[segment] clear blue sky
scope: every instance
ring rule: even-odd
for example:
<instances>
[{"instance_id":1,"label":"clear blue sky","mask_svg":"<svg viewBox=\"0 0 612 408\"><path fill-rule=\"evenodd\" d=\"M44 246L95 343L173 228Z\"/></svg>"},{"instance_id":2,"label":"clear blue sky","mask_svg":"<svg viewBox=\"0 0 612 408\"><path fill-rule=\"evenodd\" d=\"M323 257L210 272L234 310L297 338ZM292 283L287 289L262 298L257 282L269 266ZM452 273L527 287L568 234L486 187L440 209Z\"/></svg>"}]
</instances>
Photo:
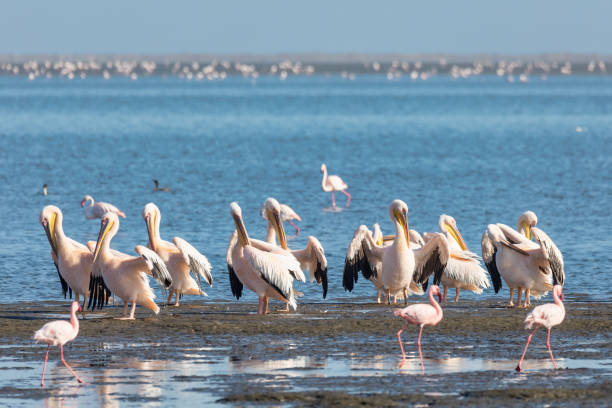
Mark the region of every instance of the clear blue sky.
<instances>
[{"instance_id":1,"label":"clear blue sky","mask_svg":"<svg viewBox=\"0 0 612 408\"><path fill-rule=\"evenodd\" d=\"M110 0L102 1L72 0L3 1L0 11L0 53L205 53L228 54L244 53L263 54L290 52L354 53L512 53L571 52L612 54L612 0L537 0L525 1L470 0L370 1L355 0L247 1L223 0L208 1L170 0Z\"/></svg>"}]
</instances>

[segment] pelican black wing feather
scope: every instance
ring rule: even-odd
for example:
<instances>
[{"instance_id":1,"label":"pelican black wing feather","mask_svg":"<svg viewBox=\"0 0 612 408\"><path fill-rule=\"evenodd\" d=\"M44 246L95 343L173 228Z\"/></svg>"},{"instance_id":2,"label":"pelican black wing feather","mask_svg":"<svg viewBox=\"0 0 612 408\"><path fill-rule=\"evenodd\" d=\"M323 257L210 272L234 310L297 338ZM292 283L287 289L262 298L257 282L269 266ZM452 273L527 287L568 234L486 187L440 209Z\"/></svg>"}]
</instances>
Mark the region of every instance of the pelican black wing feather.
<instances>
[{"instance_id":1,"label":"pelican black wing feather","mask_svg":"<svg viewBox=\"0 0 612 408\"><path fill-rule=\"evenodd\" d=\"M97 308L101 310L103 306L107 304L111 295L111 292L105 284L102 276L95 276L91 275L90 280L89 289L90 293L88 305L88 308L93 311Z\"/></svg>"},{"instance_id":2,"label":"pelican black wing feather","mask_svg":"<svg viewBox=\"0 0 612 408\"><path fill-rule=\"evenodd\" d=\"M58 264L54 262L54 264L58 273L58 275L62 289L62 293L65 300L68 292L68 298L71 299L72 297L72 291L71 289L65 280L62 276L59 270Z\"/></svg>"},{"instance_id":3,"label":"pelican black wing feather","mask_svg":"<svg viewBox=\"0 0 612 408\"><path fill-rule=\"evenodd\" d=\"M228 264L228 268L230 284L232 292L232 294L238 301L242 295L243 285L235 273L235 272L232 266Z\"/></svg>"},{"instance_id":4,"label":"pelican black wing feather","mask_svg":"<svg viewBox=\"0 0 612 408\"><path fill-rule=\"evenodd\" d=\"M317 262L317 268L314 274L317 283L322 285L323 291L323 299L325 299L327 294L328 286L327 272L327 268L322 268L321 262Z\"/></svg>"},{"instance_id":5,"label":"pelican black wing feather","mask_svg":"<svg viewBox=\"0 0 612 408\"><path fill-rule=\"evenodd\" d=\"M446 267L446 263L441 262L441 254L439 249L435 248L431 255L420 269L415 271L413 275L413 281L417 283L422 285L428 282L429 278L432 273L434 274L433 284L437 285L441 284L440 283L443 272Z\"/></svg>"},{"instance_id":6,"label":"pelican black wing feather","mask_svg":"<svg viewBox=\"0 0 612 408\"><path fill-rule=\"evenodd\" d=\"M485 264L490 275L493 285L495 293L498 293L502 286L502 282L500 274L496 264L496 258L497 248L494 247L493 253L488 263L485 259Z\"/></svg>"}]
</instances>

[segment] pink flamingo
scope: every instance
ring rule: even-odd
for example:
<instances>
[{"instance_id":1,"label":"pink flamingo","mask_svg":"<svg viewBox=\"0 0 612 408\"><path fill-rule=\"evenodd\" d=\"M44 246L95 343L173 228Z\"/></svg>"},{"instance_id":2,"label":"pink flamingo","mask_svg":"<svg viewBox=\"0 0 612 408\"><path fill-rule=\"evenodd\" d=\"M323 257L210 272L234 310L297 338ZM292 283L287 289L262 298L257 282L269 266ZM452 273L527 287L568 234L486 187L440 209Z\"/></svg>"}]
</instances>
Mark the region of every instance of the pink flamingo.
<instances>
[{"instance_id":1,"label":"pink flamingo","mask_svg":"<svg viewBox=\"0 0 612 408\"><path fill-rule=\"evenodd\" d=\"M95 202L93 198L89 195L85 195L80 203L81 207L85 207L88 201L90 202L89 206L85 208L85 218L90 219L102 218L107 212L111 212L115 213L125 219L125 213L113 205L105 202Z\"/></svg>"},{"instance_id":2,"label":"pink flamingo","mask_svg":"<svg viewBox=\"0 0 612 408\"><path fill-rule=\"evenodd\" d=\"M45 372L49 351L51 345L60 346L60 352L61 360L63 363L70 371L80 383L84 383L66 362L63 355L63 345L77 337L79 329L79 324L76 316L76 312L82 309L77 301L71 303L71 313L70 322L63 320L52 321L44 325L42 328L35 332L34 337L37 343L42 342L48 344L43 367L43 372L41 382L41 387L44 387L44 380Z\"/></svg>"},{"instance_id":3,"label":"pink flamingo","mask_svg":"<svg viewBox=\"0 0 612 408\"><path fill-rule=\"evenodd\" d=\"M334 191L340 191L348 197L347 199L346 206L348 209L351 198L351 195L345 191L348 187L348 186L339 176L335 175L327 175L327 168L325 164L321 164L321 172L323 172L322 186L322 190L326 192L331 192L332 198L332 205L335 209L335 200Z\"/></svg>"},{"instance_id":4,"label":"pink flamingo","mask_svg":"<svg viewBox=\"0 0 612 408\"><path fill-rule=\"evenodd\" d=\"M397 333L398 340L402 353L402 366L406 358L401 340L401 333L407 328L409 324L420 325L418 340L417 342L422 370L424 374L424 367L421 349L421 338L423 327L426 325L430 325L435 326L442 320L443 312L439 304L441 301L441 296L439 288L437 285L433 285L429 288L428 293L429 299L431 304L417 304L411 305L402 309L394 309L394 315L405 319L406 323L404 327ZM433 295L437 295L439 302L434 299Z\"/></svg>"},{"instance_id":5,"label":"pink flamingo","mask_svg":"<svg viewBox=\"0 0 612 408\"><path fill-rule=\"evenodd\" d=\"M552 327L560 324L564 319L565 315L565 311L563 303L563 289L561 285L555 285L552 292L554 301L554 303L548 303L534 308L527 316L525 320L525 329L534 329L528 337L524 351L516 368L517 373L521 371L521 364L525 356L528 346L535 331L541 326L546 327L548 331L547 336L547 346L554 368L557 368L550 345L550 331Z\"/></svg>"}]
</instances>

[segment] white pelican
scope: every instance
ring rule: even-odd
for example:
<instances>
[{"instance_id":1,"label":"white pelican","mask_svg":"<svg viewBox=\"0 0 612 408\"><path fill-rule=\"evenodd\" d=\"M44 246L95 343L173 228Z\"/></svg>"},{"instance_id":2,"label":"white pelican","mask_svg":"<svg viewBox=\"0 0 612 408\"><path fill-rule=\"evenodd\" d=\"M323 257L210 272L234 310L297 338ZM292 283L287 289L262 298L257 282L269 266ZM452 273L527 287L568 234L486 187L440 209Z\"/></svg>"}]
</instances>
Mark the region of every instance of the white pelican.
<instances>
[{"instance_id":1,"label":"white pelican","mask_svg":"<svg viewBox=\"0 0 612 408\"><path fill-rule=\"evenodd\" d=\"M289 250L286 243L286 240L282 240L281 248L290 252L300 263L302 270L308 269L310 282L315 281L323 287L323 297L325 300L328 288L327 273L327 262L322 245L315 236L309 236L306 248L302 250ZM268 198L262 206L261 215L267 222L267 227L266 242L276 246L276 235L274 221L275 213L280 212L280 234L284 234L284 229L282 225L283 210L281 205L273 198Z\"/></svg>"},{"instance_id":2,"label":"white pelican","mask_svg":"<svg viewBox=\"0 0 612 408\"><path fill-rule=\"evenodd\" d=\"M385 247L378 245L365 225L360 226L356 232L348 248L344 271L343 284L345 290L352 291L359 269L367 279L374 274L381 280L382 286L387 293L387 300L390 305L392 294L399 292L403 294L405 304L409 293L416 292L411 287L411 283L422 284L426 282L431 274L434 273L434 284L438 285L449 257L449 249L446 241L440 233L436 235L427 243L422 248L416 249L411 248L409 235L407 217L408 207L402 200L394 200L389 207L389 215L396 228L396 237L391 245ZM380 262L380 272L375 268Z\"/></svg>"},{"instance_id":3,"label":"white pelican","mask_svg":"<svg viewBox=\"0 0 612 408\"><path fill-rule=\"evenodd\" d=\"M79 294L82 294L84 298L83 305L86 301L89 294L90 274L93 258L92 252L85 246L78 242L73 240L65 235L62 224L63 219L63 215L60 209L55 206L50 205L44 207L40 215L40 222L45 231L52 250L52 255L60 280L64 299L68 290L71 298L73 290L75 294L75 301L79 303Z\"/></svg>"},{"instance_id":4,"label":"white pelican","mask_svg":"<svg viewBox=\"0 0 612 408\"><path fill-rule=\"evenodd\" d=\"M207 258L184 240L175 236L172 243L161 239L160 230L161 213L157 206L153 203L147 203L144 208L142 214L146 224L149 238L147 246L159 255L165 263L172 278L172 284L169 289L168 303L170 303L174 293L176 296L174 306L179 306L179 300L183 294L192 295L207 295L201 288L201 277L211 286L213 279L211 273L211 266ZM193 279L190 274L190 270L196 275L198 282Z\"/></svg>"},{"instance_id":5,"label":"white pelican","mask_svg":"<svg viewBox=\"0 0 612 408\"><path fill-rule=\"evenodd\" d=\"M526 237L505 224L490 224L482 237L482 253L496 293L502 288L501 276L510 289L510 301L509 306L513 306L513 294L514 288L525 288L525 299L521 306L519 291L518 307L526 307L530 302L530 296L540 298L552 289L553 284L564 284L564 266L562 254L551 239L541 230L533 225L538 221L534 214L530 211L523 214L519 219L518 228L526 233ZM534 238L535 242L530 240Z\"/></svg>"},{"instance_id":6,"label":"white pelican","mask_svg":"<svg viewBox=\"0 0 612 408\"><path fill-rule=\"evenodd\" d=\"M259 303L258 314L267 314L268 298L273 298L286 303L295 310L297 308L293 288L293 278L306 281L298 260L287 251L265 242L249 238L242 217L242 212L237 203L233 201L230 205L230 213L234 221L236 230L230 238L226 256L232 294L238 299L242 296L243 284L259 296ZM273 222L282 246L286 246L284 233L281 229L280 213L273 213Z\"/></svg>"},{"instance_id":7,"label":"white pelican","mask_svg":"<svg viewBox=\"0 0 612 408\"><path fill-rule=\"evenodd\" d=\"M446 239L448 243L450 252L450 258L442 276L441 282L444 286L443 302L447 301L447 291L449 287L456 289L455 303L459 301L460 289L469 290L477 294L481 294L484 288L489 288L489 284L487 273L480 265L480 257L469 250L458 228L454 218L443 213L439 218L439 229ZM428 239L429 233L424 239Z\"/></svg>"},{"instance_id":8,"label":"white pelican","mask_svg":"<svg viewBox=\"0 0 612 408\"><path fill-rule=\"evenodd\" d=\"M296 229L296 235L298 235L301 229L291 221L294 220L301 221L301 218L292 208L285 204L280 204L280 217L282 222L287 222L291 225ZM262 206L260 211L260 215L266 220L267 220L266 216L264 212L264 207ZM271 243L275 242L274 238L266 237L266 241ZM274 233L273 228L272 230L268 229L268 233Z\"/></svg>"},{"instance_id":9,"label":"white pelican","mask_svg":"<svg viewBox=\"0 0 612 408\"><path fill-rule=\"evenodd\" d=\"M113 205L105 202L99 202L95 203L94 199L89 195L85 195L80 203L81 207L85 207L86 203L90 201L91 202L89 206L85 208L85 218L90 219L102 218L104 214L108 212L112 212L124 218L126 214Z\"/></svg>"},{"instance_id":10,"label":"white pelican","mask_svg":"<svg viewBox=\"0 0 612 408\"><path fill-rule=\"evenodd\" d=\"M339 176L335 175L327 175L327 168L325 164L321 164L321 172L323 172L322 186L322 190L326 192L331 192L332 200L332 205L335 209L335 199L334 192L339 191L346 195L347 197L346 207L349 207L351 196L348 192L344 191L349 187Z\"/></svg>"},{"instance_id":11,"label":"white pelican","mask_svg":"<svg viewBox=\"0 0 612 408\"><path fill-rule=\"evenodd\" d=\"M108 301L109 291L124 301L124 314L121 319L133 320L135 309L137 303L152 310L155 314L159 314L159 308L154 301L155 295L149 285L149 281L146 275L150 274L166 288L172 285L171 277L162 259L154 252L143 246L136 246L135 250L141 256L137 257L132 256L110 249L110 242L119 229L119 219L116 213L110 212L102 216L100 232L95 246L92 270L92 280L90 302L89 307L95 308L97 304L100 308ZM131 311L128 316L128 302L132 303Z\"/></svg>"},{"instance_id":12,"label":"white pelican","mask_svg":"<svg viewBox=\"0 0 612 408\"><path fill-rule=\"evenodd\" d=\"M166 186L164 187L159 187L159 183L157 179L153 179L154 185L155 185L154 190L154 192L166 192L170 191L170 188Z\"/></svg>"},{"instance_id":13,"label":"white pelican","mask_svg":"<svg viewBox=\"0 0 612 408\"><path fill-rule=\"evenodd\" d=\"M378 261L371 269L377 273L374 273L367 278L373 283L375 288L377 291L377 303L381 304L381 296L384 295L384 290L382 282L380 278L380 273L382 266L382 262ZM391 245L395 238L395 235L390 235L384 236L378 223L373 224L373 231L372 236L377 245L384 247ZM413 249L420 249L424 244L423 238L421 236L416 230L409 229L410 244ZM410 288L414 294L423 294L422 288L414 282L411 282ZM402 293L395 293L393 303L396 304L398 295L402 296Z\"/></svg>"}]
</instances>

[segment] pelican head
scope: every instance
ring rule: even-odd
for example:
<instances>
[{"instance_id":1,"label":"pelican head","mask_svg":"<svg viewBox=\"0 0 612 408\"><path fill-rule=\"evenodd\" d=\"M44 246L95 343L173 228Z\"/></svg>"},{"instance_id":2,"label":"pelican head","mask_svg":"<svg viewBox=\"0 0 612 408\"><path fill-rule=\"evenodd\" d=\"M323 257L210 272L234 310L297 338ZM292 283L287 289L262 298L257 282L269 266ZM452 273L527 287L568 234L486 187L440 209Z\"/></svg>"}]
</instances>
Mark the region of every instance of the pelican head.
<instances>
[{"instance_id":1,"label":"pelican head","mask_svg":"<svg viewBox=\"0 0 612 408\"><path fill-rule=\"evenodd\" d=\"M92 201L94 201L91 195L85 195L80 203L81 207L84 207L87 202L91 200Z\"/></svg>"},{"instance_id":2,"label":"pelican head","mask_svg":"<svg viewBox=\"0 0 612 408\"><path fill-rule=\"evenodd\" d=\"M442 297L438 285L435 284L431 286L429 290L431 294L437 296L438 298L438 302L441 303L442 301Z\"/></svg>"},{"instance_id":3,"label":"pelican head","mask_svg":"<svg viewBox=\"0 0 612 408\"><path fill-rule=\"evenodd\" d=\"M147 228L150 243L152 251L156 251L155 244L155 233L161 219L161 215L159 209L154 203L150 202L151 203L146 204L142 212L142 216L145 221Z\"/></svg>"},{"instance_id":4,"label":"pelican head","mask_svg":"<svg viewBox=\"0 0 612 408\"><path fill-rule=\"evenodd\" d=\"M236 231L238 234L238 238L242 246L250 245L248 234L245 227L244 223L242 219L242 212L237 202L232 202L230 205L230 213L234 221L236 227Z\"/></svg>"},{"instance_id":5,"label":"pelican head","mask_svg":"<svg viewBox=\"0 0 612 408\"><path fill-rule=\"evenodd\" d=\"M281 207L277 200L269 196L265 201L263 205L263 212L265 215L265 219L272 223L272 225L276 232L280 244L283 249L287 249L287 243L284 228L282 224L281 217Z\"/></svg>"},{"instance_id":6,"label":"pelican head","mask_svg":"<svg viewBox=\"0 0 612 408\"><path fill-rule=\"evenodd\" d=\"M396 222L402 227L407 245L410 246L410 239L408 230L408 226L407 217L408 207L406 203L401 200L397 199L390 204L389 210L389 215L391 219L395 224Z\"/></svg>"},{"instance_id":7,"label":"pelican head","mask_svg":"<svg viewBox=\"0 0 612 408\"><path fill-rule=\"evenodd\" d=\"M528 239L532 239L531 228L537 226L537 217L534 212L530 211L525 211L519 218L517 222L517 230L525 235Z\"/></svg>"},{"instance_id":8,"label":"pelican head","mask_svg":"<svg viewBox=\"0 0 612 408\"><path fill-rule=\"evenodd\" d=\"M49 205L45 206L41 212L39 220L41 224L45 231L53 252L57 255L57 241L55 233L57 218L59 214L61 217L61 211L57 206Z\"/></svg>"},{"instance_id":9,"label":"pelican head","mask_svg":"<svg viewBox=\"0 0 612 408\"><path fill-rule=\"evenodd\" d=\"M439 227L441 232L447 231L453 238L461 248L464 251L468 249L462 236L457 226L455 219L451 216L444 214L442 214L439 219Z\"/></svg>"},{"instance_id":10,"label":"pelican head","mask_svg":"<svg viewBox=\"0 0 612 408\"><path fill-rule=\"evenodd\" d=\"M119 220L118 215L112 212L108 212L101 218L101 226L100 230L94 251L94 255L93 262L95 262L99 254L101 246L104 241L108 237L112 238L116 233L119 227Z\"/></svg>"}]
</instances>

